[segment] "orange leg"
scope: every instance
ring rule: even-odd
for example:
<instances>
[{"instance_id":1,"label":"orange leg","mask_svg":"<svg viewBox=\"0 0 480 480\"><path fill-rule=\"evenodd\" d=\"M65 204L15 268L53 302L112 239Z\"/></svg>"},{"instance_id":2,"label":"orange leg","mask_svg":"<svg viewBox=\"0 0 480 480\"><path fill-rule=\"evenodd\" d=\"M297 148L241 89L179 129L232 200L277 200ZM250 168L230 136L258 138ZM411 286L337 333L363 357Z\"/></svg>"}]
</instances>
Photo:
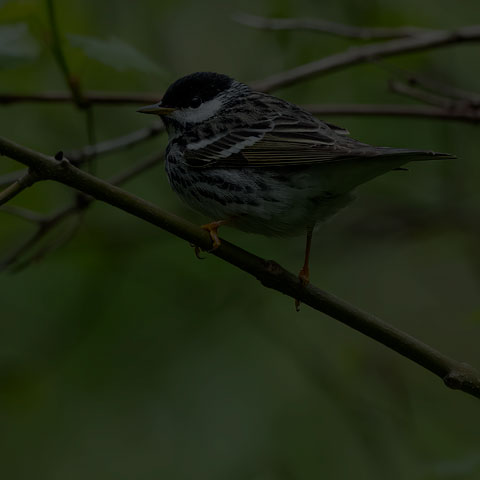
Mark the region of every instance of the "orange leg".
<instances>
[{"instance_id":1,"label":"orange leg","mask_svg":"<svg viewBox=\"0 0 480 480\"><path fill-rule=\"evenodd\" d=\"M205 224L200 227L208 232L209 232L210 236L212 240L212 248L208 252L214 251L221 245L221 241L218 235L218 228L223 225L229 222L226 220L219 220L221 221L216 221ZM195 254L197 258L202 259L201 255L200 257L201 248L195 245Z\"/></svg>"},{"instance_id":2,"label":"orange leg","mask_svg":"<svg viewBox=\"0 0 480 480\"><path fill-rule=\"evenodd\" d=\"M302 285L304 286L308 285L309 281L310 272L309 267L310 254L313 231L313 228L308 228L307 233L305 253L304 264L299 273L299 279ZM300 309L300 301L297 299L295 299L295 306L297 313Z\"/></svg>"}]
</instances>

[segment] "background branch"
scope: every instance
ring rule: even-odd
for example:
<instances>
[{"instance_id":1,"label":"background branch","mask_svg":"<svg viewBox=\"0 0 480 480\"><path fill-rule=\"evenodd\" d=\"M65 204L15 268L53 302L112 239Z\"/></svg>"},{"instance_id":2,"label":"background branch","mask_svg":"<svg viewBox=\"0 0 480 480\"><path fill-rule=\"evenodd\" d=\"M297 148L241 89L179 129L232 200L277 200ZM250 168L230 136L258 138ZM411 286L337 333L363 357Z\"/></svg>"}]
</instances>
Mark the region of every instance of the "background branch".
<instances>
[{"instance_id":1,"label":"background branch","mask_svg":"<svg viewBox=\"0 0 480 480\"><path fill-rule=\"evenodd\" d=\"M11 205L4 205L0 207L0 211L7 213L33 223L42 223L47 221L47 216L22 207Z\"/></svg>"},{"instance_id":2,"label":"background branch","mask_svg":"<svg viewBox=\"0 0 480 480\"><path fill-rule=\"evenodd\" d=\"M33 171L26 170L14 183L10 185L2 191L0 193L0 206L3 205L19 194L25 189L33 184L41 178L37 174L32 172Z\"/></svg>"},{"instance_id":3,"label":"background branch","mask_svg":"<svg viewBox=\"0 0 480 480\"><path fill-rule=\"evenodd\" d=\"M268 30L305 30L326 33L347 38L364 40L401 38L416 35L427 32L432 30L414 27L372 28L359 27L327 21L322 19L296 18L269 18L242 13L239 13L233 16L234 20L241 24L251 27Z\"/></svg>"},{"instance_id":4,"label":"background branch","mask_svg":"<svg viewBox=\"0 0 480 480\"><path fill-rule=\"evenodd\" d=\"M27 173L27 169L23 168L18 170L12 171L0 176L0 188L8 186L15 182L19 179L26 173Z\"/></svg>"},{"instance_id":5,"label":"background branch","mask_svg":"<svg viewBox=\"0 0 480 480\"><path fill-rule=\"evenodd\" d=\"M81 194L77 194L71 203L48 215L43 215L29 210L14 206L3 206L2 211L17 216L26 220L37 224L37 229L27 240L21 243L0 262L0 271L11 268L16 272L28 266L43 257L48 253L58 249L67 243L70 239L75 230L70 230L69 235L65 236L61 239L57 240L54 245L41 248L25 260L24 257L28 252L34 248L46 237L49 232L72 216L77 216L83 213L91 206L93 198ZM157 154L151 156L116 174L106 181L114 185L120 185L155 166L160 164L163 159L163 154ZM78 228L79 223L75 222Z\"/></svg>"},{"instance_id":6,"label":"background branch","mask_svg":"<svg viewBox=\"0 0 480 480\"><path fill-rule=\"evenodd\" d=\"M66 153L66 156L74 165L79 166L86 162L91 158L109 154L121 150L125 150L133 147L164 132L164 125L159 121L149 126L118 137L100 142L94 145L88 145L82 148ZM0 176L0 188L9 185L17 180L27 173L27 169L23 169L12 172Z\"/></svg>"},{"instance_id":7,"label":"background branch","mask_svg":"<svg viewBox=\"0 0 480 480\"><path fill-rule=\"evenodd\" d=\"M92 155L99 156L112 153L121 150L129 149L147 140L157 136L166 130L160 120L149 126L112 139L100 142L94 145L88 145L84 148L72 151L66 155L72 163L78 166L87 161Z\"/></svg>"},{"instance_id":8,"label":"background branch","mask_svg":"<svg viewBox=\"0 0 480 480\"><path fill-rule=\"evenodd\" d=\"M53 54L62 73L66 83L70 90L72 99L79 108L83 108L86 106L84 102L80 86L77 78L72 75L65 55L63 51L62 40L58 25L54 0L46 0L47 12L50 28L52 41L51 46Z\"/></svg>"},{"instance_id":9,"label":"background branch","mask_svg":"<svg viewBox=\"0 0 480 480\"><path fill-rule=\"evenodd\" d=\"M466 122L477 123L480 121L480 112L465 108L453 110L447 108L435 106L406 105L396 104L320 104L308 104L301 106L306 110L315 115L320 116L330 115L351 116L383 116L406 117L416 117Z\"/></svg>"},{"instance_id":10,"label":"background branch","mask_svg":"<svg viewBox=\"0 0 480 480\"><path fill-rule=\"evenodd\" d=\"M411 98L424 103L439 107L447 111L452 110L457 106L459 102L447 97L421 89L403 81L394 80L389 83L390 90L395 93ZM461 110L467 110L464 105L460 105Z\"/></svg>"},{"instance_id":11,"label":"background branch","mask_svg":"<svg viewBox=\"0 0 480 480\"><path fill-rule=\"evenodd\" d=\"M473 108L480 108L480 94L455 87L451 85L447 85L424 75L410 73L406 76L406 80L410 86L419 86L425 90L429 90L439 95L460 101L467 104Z\"/></svg>"},{"instance_id":12,"label":"background branch","mask_svg":"<svg viewBox=\"0 0 480 480\"><path fill-rule=\"evenodd\" d=\"M285 87L302 80L362 63L371 62L396 55L441 47L449 45L480 40L480 25L463 27L450 31L435 31L405 38L351 48L341 53L335 54L291 69L252 83L254 89L266 92Z\"/></svg>"},{"instance_id":13,"label":"background branch","mask_svg":"<svg viewBox=\"0 0 480 480\"><path fill-rule=\"evenodd\" d=\"M119 92L117 93L94 91L89 90L84 92L83 100L90 104L107 105L113 105L132 104L137 105L154 103L159 101L163 94L161 93L151 93ZM72 99L71 94L64 92L46 92L44 93L27 94L7 93L0 94L0 103L5 105L19 103L71 103Z\"/></svg>"},{"instance_id":14,"label":"background branch","mask_svg":"<svg viewBox=\"0 0 480 480\"><path fill-rule=\"evenodd\" d=\"M448 387L460 390L480 398L480 375L471 366L451 359L416 339L377 318L310 284L304 287L297 277L273 261L267 261L223 240L221 245L213 254L257 278L264 285L294 298L336 319L376 340L439 376ZM211 243L209 235L206 231L139 198L119 188L78 169L65 159L59 161L0 137L0 153L20 162L37 171L42 177L57 181L136 216L206 250L210 249Z\"/></svg>"}]
</instances>

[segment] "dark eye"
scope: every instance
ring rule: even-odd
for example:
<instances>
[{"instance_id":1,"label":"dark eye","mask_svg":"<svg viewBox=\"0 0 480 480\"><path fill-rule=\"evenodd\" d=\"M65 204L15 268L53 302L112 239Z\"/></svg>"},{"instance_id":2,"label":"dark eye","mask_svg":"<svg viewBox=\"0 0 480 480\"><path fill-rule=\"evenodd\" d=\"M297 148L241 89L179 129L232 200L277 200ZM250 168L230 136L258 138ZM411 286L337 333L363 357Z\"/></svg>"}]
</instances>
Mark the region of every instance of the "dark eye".
<instances>
[{"instance_id":1,"label":"dark eye","mask_svg":"<svg viewBox=\"0 0 480 480\"><path fill-rule=\"evenodd\" d=\"M202 102L200 97L196 96L192 98L190 105L190 107L195 108L199 107L200 106Z\"/></svg>"}]
</instances>

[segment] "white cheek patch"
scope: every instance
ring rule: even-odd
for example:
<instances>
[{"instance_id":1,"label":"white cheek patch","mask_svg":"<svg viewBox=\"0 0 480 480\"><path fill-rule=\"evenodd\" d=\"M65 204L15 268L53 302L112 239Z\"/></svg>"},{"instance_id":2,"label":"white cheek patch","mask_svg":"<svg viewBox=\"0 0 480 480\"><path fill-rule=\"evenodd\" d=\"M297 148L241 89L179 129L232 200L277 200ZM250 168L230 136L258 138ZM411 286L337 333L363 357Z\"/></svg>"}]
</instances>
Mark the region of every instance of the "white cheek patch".
<instances>
[{"instance_id":1,"label":"white cheek patch","mask_svg":"<svg viewBox=\"0 0 480 480\"><path fill-rule=\"evenodd\" d=\"M199 123L213 116L222 108L222 102L220 98L215 98L206 102L205 102L197 108L185 108L177 110L171 113L170 116L177 121L183 124L188 123Z\"/></svg>"}]
</instances>

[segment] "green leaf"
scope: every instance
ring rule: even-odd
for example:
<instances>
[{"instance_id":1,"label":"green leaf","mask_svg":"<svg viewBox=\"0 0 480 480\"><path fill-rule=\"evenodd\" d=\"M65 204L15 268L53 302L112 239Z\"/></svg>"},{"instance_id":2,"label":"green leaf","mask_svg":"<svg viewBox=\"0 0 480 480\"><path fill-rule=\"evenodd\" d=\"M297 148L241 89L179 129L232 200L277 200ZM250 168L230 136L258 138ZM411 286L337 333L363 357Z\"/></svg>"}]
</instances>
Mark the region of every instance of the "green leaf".
<instances>
[{"instance_id":1,"label":"green leaf","mask_svg":"<svg viewBox=\"0 0 480 480\"><path fill-rule=\"evenodd\" d=\"M148 58L130 45L115 37L111 37L105 40L87 36L69 34L68 38L72 46L81 48L88 57L121 71L132 69L149 73L162 74L163 70Z\"/></svg>"},{"instance_id":2,"label":"green leaf","mask_svg":"<svg viewBox=\"0 0 480 480\"><path fill-rule=\"evenodd\" d=\"M11 68L23 63L33 60L38 55L38 47L36 43L29 33L27 25L24 23L17 23L19 24L0 25L0 69Z\"/></svg>"}]
</instances>

